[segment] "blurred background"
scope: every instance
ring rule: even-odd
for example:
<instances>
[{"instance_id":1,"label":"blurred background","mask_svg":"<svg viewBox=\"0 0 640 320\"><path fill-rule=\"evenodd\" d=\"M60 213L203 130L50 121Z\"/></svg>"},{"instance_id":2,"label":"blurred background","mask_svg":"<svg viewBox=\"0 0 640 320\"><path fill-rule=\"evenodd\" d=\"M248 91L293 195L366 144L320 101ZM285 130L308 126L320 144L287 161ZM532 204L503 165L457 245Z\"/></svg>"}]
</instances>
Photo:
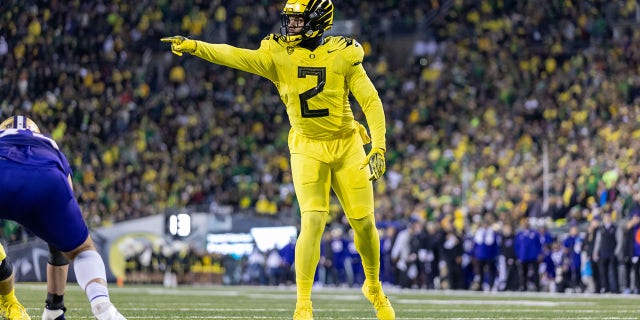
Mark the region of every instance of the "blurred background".
<instances>
[{"instance_id":1,"label":"blurred background","mask_svg":"<svg viewBox=\"0 0 640 320\"><path fill-rule=\"evenodd\" d=\"M387 119L387 173L375 185L376 215L382 243L382 279L385 284L409 288L485 290L520 290L637 293L639 288L640 144L640 8L636 0L592 1L549 0L517 1L425 0L335 1L335 24L328 34L357 38L366 51L364 65L382 97ZM279 32L281 1L235 0L41 1L3 0L0 5L0 119L19 113L29 116L62 147L72 165L77 198L110 269L110 280L125 283L292 285L293 248L299 225L299 213L291 179L286 138L289 128L286 112L273 85L267 80L188 56L175 57L159 38L179 34L210 42L256 49L266 34ZM333 199L317 275L318 286L356 286L364 279L349 227L337 201ZM47 246L11 221L1 221L0 233L16 266L17 280L44 281ZM356 100L351 101L357 121L366 122Z\"/></svg>"}]
</instances>

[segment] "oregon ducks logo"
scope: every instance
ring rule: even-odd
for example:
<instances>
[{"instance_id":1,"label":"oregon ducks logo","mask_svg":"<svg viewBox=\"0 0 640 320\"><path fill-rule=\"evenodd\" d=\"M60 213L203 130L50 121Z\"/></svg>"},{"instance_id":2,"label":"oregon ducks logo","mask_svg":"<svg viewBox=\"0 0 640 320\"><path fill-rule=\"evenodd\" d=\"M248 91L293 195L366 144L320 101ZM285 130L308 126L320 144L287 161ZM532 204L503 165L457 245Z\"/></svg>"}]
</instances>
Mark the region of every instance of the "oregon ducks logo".
<instances>
[{"instance_id":1,"label":"oregon ducks logo","mask_svg":"<svg viewBox=\"0 0 640 320\"><path fill-rule=\"evenodd\" d=\"M290 56L294 51L294 47L292 46L288 46L287 48L287 52Z\"/></svg>"}]
</instances>

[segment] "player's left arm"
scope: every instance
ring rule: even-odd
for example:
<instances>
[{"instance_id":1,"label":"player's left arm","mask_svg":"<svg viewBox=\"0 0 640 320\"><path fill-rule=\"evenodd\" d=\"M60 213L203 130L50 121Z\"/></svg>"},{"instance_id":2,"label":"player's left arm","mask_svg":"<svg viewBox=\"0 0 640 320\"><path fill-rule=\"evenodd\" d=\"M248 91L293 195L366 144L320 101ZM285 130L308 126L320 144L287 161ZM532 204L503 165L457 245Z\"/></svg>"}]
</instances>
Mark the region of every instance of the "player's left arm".
<instances>
[{"instance_id":1,"label":"player's left arm","mask_svg":"<svg viewBox=\"0 0 640 320\"><path fill-rule=\"evenodd\" d=\"M384 154L386 150L386 126L384 110L381 100L375 87L368 76L362 64L364 52L361 46L354 40L350 46L345 51L348 65L346 75L349 89L360 105L365 115L370 130L372 147L363 164L363 166L369 165L371 172L370 180L374 181L380 178L386 170L386 164Z\"/></svg>"},{"instance_id":2,"label":"player's left arm","mask_svg":"<svg viewBox=\"0 0 640 320\"><path fill-rule=\"evenodd\" d=\"M371 134L372 148L379 148L386 151L386 137L385 139L386 127L385 116L382 102L375 87L366 72L362 64L364 53L361 46L355 41L345 52L348 56L349 69L347 73L347 80L350 92L351 92L360 105L365 115Z\"/></svg>"}]
</instances>

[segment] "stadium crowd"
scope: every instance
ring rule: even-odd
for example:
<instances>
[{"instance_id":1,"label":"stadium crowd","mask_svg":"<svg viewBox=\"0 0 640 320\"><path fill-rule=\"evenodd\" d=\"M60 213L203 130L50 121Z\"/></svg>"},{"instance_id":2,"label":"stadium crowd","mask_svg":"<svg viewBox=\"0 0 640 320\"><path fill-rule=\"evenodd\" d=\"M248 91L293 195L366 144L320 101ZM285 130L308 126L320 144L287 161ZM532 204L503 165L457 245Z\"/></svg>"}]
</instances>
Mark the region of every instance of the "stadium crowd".
<instances>
[{"instance_id":1,"label":"stadium crowd","mask_svg":"<svg viewBox=\"0 0 640 320\"><path fill-rule=\"evenodd\" d=\"M511 228L514 235L529 226L577 224L588 238L590 224L611 219L623 230L639 200L632 195L640 193L638 156L640 131L640 80L637 76L640 59L640 30L636 26L636 1L426 1L392 0L376 2L344 1L336 5L336 19L354 19L361 25L356 36L366 50L365 65L385 105L388 129L387 174L375 184L378 222L386 241L398 242L402 233L409 243L418 241L418 234L438 232L464 239L500 231ZM254 209L260 214L280 214L295 211L295 198L288 166L286 113L272 84L257 77L194 59L173 57L158 41L164 35L183 34L204 40L254 48L268 32L278 32L280 3L275 1L91 1L8 1L0 3L0 77L1 115L28 114L58 141L72 163L77 197L91 224L97 226L158 213L168 208L214 203ZM407 266L407 274L399 273L394 282L431 287L427 272ZM328 238L337 229L348 235L340 210L334 210ZM411 39L407 57L398 57L389 49L401 39ZM493 278L492 259L475 257L473 266L483 266ZM543 247L552 252L565 235L553 234ZM481 286L482 281L462 281L448 286ZM430 264L432 271L441 268L439 263ZM356 116L364 120L356 105Z\"/></svg>"}]
</instances>

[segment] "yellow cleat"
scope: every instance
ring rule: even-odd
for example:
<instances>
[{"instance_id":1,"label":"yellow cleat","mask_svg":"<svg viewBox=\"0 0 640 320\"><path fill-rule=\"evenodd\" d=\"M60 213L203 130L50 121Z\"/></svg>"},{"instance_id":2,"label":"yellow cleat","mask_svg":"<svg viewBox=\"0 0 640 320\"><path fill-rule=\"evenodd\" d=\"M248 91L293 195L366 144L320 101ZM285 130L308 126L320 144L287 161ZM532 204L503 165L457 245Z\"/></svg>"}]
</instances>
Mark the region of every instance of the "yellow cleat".
<instances>
[{"instance_id":1,"label":"yellow cleat","mask_svg":"<svg viewBox=\"0 0 640 320\"><path fill-rule=\"evenodd\" d=\"M4 317L9 320L32 320L26 311L25 307L18 302L9 300L4 303L3 308L4 313Z\"/></svg>"},{"instance_id":2,"label":"yellow cleat","mask_svg":"<svg viewBox=\"0 0 640 320\"><path fill-rule=\"evenodd\" d=\"M366 298L371 302L374 307L376 311L376 315L379 320L395 320L395 312L389 300L382 290L381 284L375 287L369 288L366 282L362 287L362 291Z\"/></svg>"},{"instance_id":3,"label":"yellow cleat","mask_svg":"<svg viewBox=\"0 0 640 320\"><path fill-rule=\"evenodd\" d=\"M309 302L300 302L296 304L296 309L293 316L293 320L313 320L313 317L312 304L309 300Z\"/></svg>"}]
</instances>

